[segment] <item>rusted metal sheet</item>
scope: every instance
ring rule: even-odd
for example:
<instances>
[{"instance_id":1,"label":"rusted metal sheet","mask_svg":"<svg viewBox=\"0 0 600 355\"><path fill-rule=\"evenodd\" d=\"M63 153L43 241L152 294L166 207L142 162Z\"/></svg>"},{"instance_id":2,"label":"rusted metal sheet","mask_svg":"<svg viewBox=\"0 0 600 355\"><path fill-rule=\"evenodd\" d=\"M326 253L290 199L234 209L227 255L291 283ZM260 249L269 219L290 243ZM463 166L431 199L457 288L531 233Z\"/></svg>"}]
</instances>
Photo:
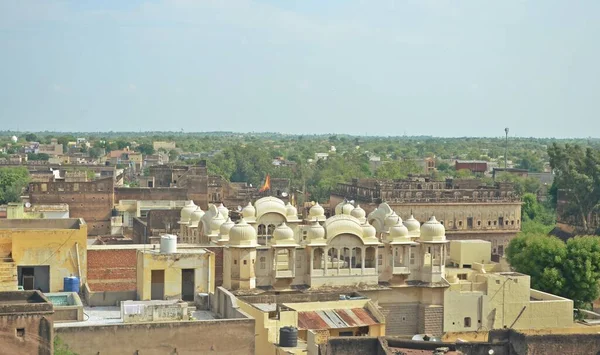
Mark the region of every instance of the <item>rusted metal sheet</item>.
<instances>
[{"instance_id":1,"label":"rusted metal sheet","mask_svg":"<svg viewBox=\"0 0 600 355\"><path fill-rule=\"evenodd\" d=\"M366 309L358 308L353 309L344 309L330 310L314 311L298 312L298 327L301 329L326 329L349 328L373 325L378 323Z\"/></svg>"}]
</instances>

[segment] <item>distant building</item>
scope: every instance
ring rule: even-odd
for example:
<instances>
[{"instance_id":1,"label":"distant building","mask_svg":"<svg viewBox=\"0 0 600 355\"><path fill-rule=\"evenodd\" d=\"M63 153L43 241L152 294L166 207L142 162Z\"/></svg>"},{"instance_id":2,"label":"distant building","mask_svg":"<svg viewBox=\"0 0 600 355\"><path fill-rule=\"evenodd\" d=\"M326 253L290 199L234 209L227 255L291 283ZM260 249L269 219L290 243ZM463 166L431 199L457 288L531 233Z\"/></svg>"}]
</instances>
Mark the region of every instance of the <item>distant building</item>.
<instances>
[{"instance_id":1,"label":"distant building","mask_svg":"<svg viewBox=\"0 0 600 355\"><path fill-rule=\"evenodd\" d=\"M527 169L509 168L494 168L492 172L492 176L494 179L499 175L503 173L506 173L514 175L525 178L528 177L529 173Z\"/></svg>"},{"instance_id":2,"label":"distant building","mask_svg":"<svg viewBox=\"0 0 600 355\"><path fill-rule=\"evenodd\" d=\"M167 151L169 151L175 149L176 149L176 144L175 142L159 141L154 141L153 143L153 147L155 151L158 151L159 149L163 149Z\"/></svg>"},{"instance_id":3,"label":"distant building","mask_svg":"<svg viewBox=\"0 0 600 355\"><path fill-rule=\"evenodd\" d=\"M456 171L463 170L468 170L472 172L473 173L484 173L488 171L488 163L487 161L463 160L456 160L455 165L455 169Z\"/></svg>"},{"instance_id":4,"label":"distant building","mask_svg":"<svg viewBox=\"0 0 600 355\"><path fill-rule=\"evenodd\" d=\"M476 179L435 181L427 177L411 177L400 181L372 179L355 179L349 184L339 183L331 193L330 204L335 205L346 200L353 200L358 203L368 212L375 210L380 203L385 202L399 215L406 216L412 215L422 223L427 221L428 216L435 215L445 227L449 240L466 239L482 239L492 242L492 254L502 257L511 239L520 231L521 209L521 202L510 183L498 183L492 187L482 185L481 181Z\"/></svg>"},{"instance_id":5,"label":"distant building","mask_svg":"<svg viewBox=\"0 0 600 355\"><path fill-rule=\"evenodd\" d=\"M315 153L314 160L317 161L322 159L323 160L327 160L329 156L329 153Z\"/></svg>"}]
</instances>

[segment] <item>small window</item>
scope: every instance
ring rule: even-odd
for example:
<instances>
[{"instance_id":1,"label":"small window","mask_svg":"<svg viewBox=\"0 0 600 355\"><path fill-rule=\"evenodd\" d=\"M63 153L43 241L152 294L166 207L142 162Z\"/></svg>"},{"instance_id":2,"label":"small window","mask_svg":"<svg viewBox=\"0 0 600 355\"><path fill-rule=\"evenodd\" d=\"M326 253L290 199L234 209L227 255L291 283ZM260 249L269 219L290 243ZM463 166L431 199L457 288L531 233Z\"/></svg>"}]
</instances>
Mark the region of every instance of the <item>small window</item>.
<instances>
[{"instance_id":1,"label":"small window","mask_svg":"<svg viewBox=\"0 0 600 355\"><path fill-rule=\"evenodd\" d=\"M247 260L243 260L243 264L246 265L247 265Z\"/></svg>"},{"instance_id":2,"label":"small window","mask_svg":"<svg viewBox=\"0 0 600 355\"><path fill-rule=\"evenodd\" d=\"M234 265L237 265L237 260L234 260Z\"/></svg>"},{"instance_id":3,"label":"small window","mask_svg":"<svg viewBox=\"0 0 600 355\"><path fill-rule=\"evenodd\" d=\"M23 328L17 328L16 331L16 336L20 338L23 338L25 335L25 329Z\"/></svg>"},{"instance_id":4,"label":"small window","mask_svg":"<svg viewBox=\"0 0 600 355\"><path fill-rule=\"evenodd\" d=\"M464 320L464 327L466 328L471 327L471 318L469 317L465 317Z\"/></svg>"},{"instance_id":5,"label":"small window","mask_svg":"<svg viewBox=\"0 0 600 355\"><path fill-rule=\"evenodd\" d=\"M496 280L496 284L500 284L500 280Z\"/></svg>"},{"instance_id":6,"label":"small window","mask_svg":"<svg viewBox=\"0 0 600 355\"><path fill-rule=\"evenodd\" d=\"M459 221L458 223L459 227L462 227L462 221Z\"/></svg>"},{"instance_id":7,"label":"small window","mask_svg":"<svg viewBox=\"0 0 600 355\"><path fill-rule=\"evenodd\" d=\"M488 221L488 226L491 226L491 221Z\"/></svg>"},{"instance_id":8,"label":"small window","mask_svg":"<svg viewBox=\"0 0 600 355\"><path fill-rule=\"evenodd\" d=\"M462 274L457 274L457 278L460 280L467 280L467 274L465 273L460 273Z\"/></svg>"},{"instance_id":9,"label":"small window","mask_svg":"<svg viewBox=\"0 0 600 355\"><path fill-rule=\"evenodd\" d=\"M478 221L477 224L479 226L481 226L481 221Z\"/></svg>"}]
</instances>

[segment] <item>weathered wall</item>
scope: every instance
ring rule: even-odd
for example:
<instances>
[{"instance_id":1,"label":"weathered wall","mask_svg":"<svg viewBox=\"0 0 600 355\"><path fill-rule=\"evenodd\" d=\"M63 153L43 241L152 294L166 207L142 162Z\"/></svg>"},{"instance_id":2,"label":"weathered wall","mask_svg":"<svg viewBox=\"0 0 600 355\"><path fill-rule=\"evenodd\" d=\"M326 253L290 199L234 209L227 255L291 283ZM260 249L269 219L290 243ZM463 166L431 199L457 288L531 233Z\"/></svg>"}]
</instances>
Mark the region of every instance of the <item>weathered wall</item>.
<instances>
[{"instance_id":1,"label":"weathered wall","mask_svg":"<svg viewBox=\"0 0 600 355\"><path fill-rule=\"evenodd\" d=\"M380 339L373 337L340 337L338 338L330 338L327 344L320 347L322 354L333 355L361 355L365 354L376 355L385 355L386 353Z\"/></svg>"},{"instance_id":2,"label":"weathered wall","mask_svg":"<svg viewBox=\"0 0 600 355\"><path fill-rule=\"evenodd\" d=\"M234 354L254 354L254 319L237 319L235 320L224 320L150 323L110 325L102 326L85 326L56 328L56 335L74 352L80 355L115 354L134 354L155 355L176 354L180 355L213 354L217 355Z\"/></svg>"},{"instance_id":3,"label":"weathered wall","mask_svg":"<svg viewBox=\"0 0 600 355\"><path fill-rule=\"evenodd\" d=\"M88 250L88 284L92 291L136 291L136 272L137 268L136 259L136 249L94 249L93 247Z\"/></svg>"},{"instance_id":4,"label":"weathered wall","mask_svg":"<svg viewBox=\"0 0 600 355\"><path fill-rule=\"evenodd\" d=\"M22 314L19 315L8 314L4 315L0 315L0 354L28 354L53 355L53 323L49 315L31 314L26 315ZM17 336L17 329L23 329L24 333L22 337Z\"/></svg>"},{"instance_id":5,"label":"weathered wall","mask_svg":"<svg viewBox=\"0 0 600 355\"><path fill-rule=\"evenodd\" d=\"M187 200L187 189L179 188L135 188L115 187L115 202L117 203L122 200Z\"/></svg>"},{"instance_id":6,"label":"weathered wall","mask_svg":"<svg viewBox=\"0 0 600 355\"><path fill-rule=\"evenodd\" d=\"M12 240L12 258L17 266L41 266L48 265L50 272L49 286L50 292L57 292L63 290L63 277L78 276L84 282L87 277L87 252L86 248L87 238L87 229L84 223L79 229L30 229L0 230L0 240L6 240L9 236Z\"/></svg>"},{"instance_id":7,"label":"weathered wall","mask_svg":"<svg viewBox=\"0 0 600 355\"><path fill-rule=\"evenodd\" d=\"M223 283L223 246L202 246L202 248L206 249L214 253L214 279L215 287L221 286Z\"/></svg>"},{"instance_id":8,"label":"weathered wall","mask_svg":"<svg viewBox=\"0 0 600 355\"><path fill-rule=\"evenodd\" d=\"M579 333L559 334L524 334L511 329L509 330L494 330L489 333L489 341L494 343L507 342L509 343L511 350L510 354L521 355L527 355L531 354L540 355L553 355L557 354L566 355L596 354L600 353L600 334L596 333L583 334Z\"/></svg>"},{"instance_id":9,"label":"weathered wall","mask_svg":"<svg viewBox=\"0 0 600 355\"><path fill-rule=\"evenodd\" d=\"M114 201L113 194L114 183L111 177L88 182L33 182L29 184L29 195L31 204L50 204L65 203L69 205L70 216L73 218L83 218L86 222L88 226L88 235L95 235L108 234L110 230L110 219Z\"/></svg>"},{"instance_id":10,"label":"weathered wall","mask_svg":"<svg viewBox=\"0 0 600 355\"><path fill-rule=\"evenodd\" d=\"M195 269L194 282L195 288L194 293L214 293L214 279L212 276L214 268L214 254L209 252L203 252L199 250L195 253L185 253L163 254L148 250L149 251L137 250L137 271L136 275L138 298L141 300L150 300L152 295L152 270L164 270L164 274L163 299L174 299L181 298L182 286L182 269Z\"/></svg>"}]
</instances>

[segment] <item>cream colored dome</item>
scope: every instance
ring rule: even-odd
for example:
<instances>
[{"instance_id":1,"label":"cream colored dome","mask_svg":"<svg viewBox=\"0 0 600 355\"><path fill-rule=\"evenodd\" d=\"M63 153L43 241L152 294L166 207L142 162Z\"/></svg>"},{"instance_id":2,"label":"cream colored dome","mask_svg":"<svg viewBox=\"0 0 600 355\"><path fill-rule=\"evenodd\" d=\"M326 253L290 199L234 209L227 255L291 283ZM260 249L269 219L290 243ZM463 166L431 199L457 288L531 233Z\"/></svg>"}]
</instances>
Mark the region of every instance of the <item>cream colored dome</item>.
<instances>
[{"instance_id":1,"label":"cream colored dome","mask_svg":"<svg viewBox=\"0 0 600 355\"><path fill-rule=\"evenodd\" d=\"M407 227L407 228L409 232L418 232L421 226L419 222L419 221L416 220L412 214L411 214L410 218L409 218L402 223Z\"/></svg>"},{"instance_id":2,"label":"cream colored dome","mask_svg":"<svg viewBox=\"0 0 600 355\"><path fill-rule=\"evenodd\" d=\"M228 218L227 221L222 224L219 229L219 235L222 236L228 236L231 229L235 224L231 219L232 218Z\"/></svg>"},{"instance_id":3,"label":"cream colored dome","mask_svg":"<svg viewBox=\"0 0 600 355\"><path fill-rule=\"evenodd\" d=\"M180 216L180 222L183 223L188 223L191 217L191 213L195 211L197 207L192 200L188 200L190 201L187 201L183 208L181 209Z\"/></svg>"},{"instance_id":4,"label":"cream colored dome","mask_svg":"<svg viewBox=\"0 0 600 355\"><path fill-rule=\"evenodd\" d=\"M224 218L228 218L229 216L229 210L221 203L217 208L220 213Z\"/></svg>"},{"instance_id":5,"label":"cream colored dome","mask_svg":"<svg viewBox=\"0 0 600 355\"><path fill-rule=\"evenodd\" d=\"M354 210L354 206L350 203L346 203L342 208L342 214L349 215L351 215L352 210Z\"/></svg>"},{"instance_id":6,"label":"cream colored dome","mask_svg":"<svg viewBox=\"0 0 600 355\"><path fill-rule=\"evenodd\" d=\"M420 240L424 242L442 242L446 240L445 233L445 227L441 223L436 220L435 216L432 216L431 219L422 225L420 231Z\"/></svg>"},{"instance_id":7,"label":"cream colored dome","mask_svg":"<svg viewBox=\"0 0 600 355\"><path fill-rule=\"evenodd\" d=\"M286 207L284 203L281 199L272 196L268 196L260 199L256 201L254 205L256 209L256 218L259 219L263 215L269 213L276 213L286 217Z\"/></svg>"},{"instance_id":8,"label":"cream colored dome","mask_svg":"<svg viewBox=\"0 0 600 355\"><path fill-rule=\"evenodd\" d=\"M360 237L362 234L362 230L360 222L355 218L349 215L342 214L331 217L325 221L324 225L328 239L331 239L338 235L343 234L352 234Z\"/></svg>"},{"instance_id":9,"label":"cream colored dome","mask_svg":"<svg viewBox=\"0 0 600 355\"><path fill-rule=\"evenodd\" d=\"M350 215L360 220L366 218L366 214L365 210L360 207L360 205L358 205L351 211Z\"/></svg>"},{"instance_id":10,"label":"cream colored dome","mask_svg":"<svg viewBox=\"0 0 600 355\"><path fill-rule=\"evenodd\" d=\"M190 225L197 226L204 215L206 213L199 207L197 207L196 210L193 211L190 216L190 222L189 220Z\"/></svg>"},{"instance_id":11,"label":"cream colored dome","mask_svg":"<svg viewBox=\"0 0 600 355\"><path fill-rule=\"evenodd\" d=\"M396 225L399 220L399 216L394 212L393 212L385 218L384 223L387 228L389 228L395 225Z\"/></svg>"},{"instance_id":12,"label":"cream colored dome","mask_svg":"<svg viewBox=\"0 0 600 355\"><path fill-rule=\"evenodd\" d=\"M294 233L292 229L284 223L282 223L282 224L275 228L275 229L273 233L273 238L278 241L288 241L295 242L294 235Z\"/></svg>"},{"instance_id":13,"label":"cream colored dome","mask_svg":"<svg viewBox=\"0 0 600 355\"><path fill-rule=\"evenodd\" d=\"M239 222L232 227L229 232L229 245L236 245L255 246L257 238L257 233L255 229L242 218Z\"/></svg>"},{"instance_id":14,"label":"cream colored dome","mask_svg":"<svg viewBox=\"0 0 600 355\"><path fill-rule=\"evenodd\" d=\"M369 239L376 238L376 229L371 224L367 223L361 225L363 232L363 238L365 239Z\"/></svg>"},{"instance_id":15,"label":"cream colored dome","mask_svg":"<svg viewBox=\"0 0 600 355\"><path fill-rule=\"evenodd\" d=\"M310 242L310 240L314 240L325 239L325 228L317 222L315 220L310 226L307 231L307 238Z\"/></svg>"},{"instance_id":16,"label":"cream colored dome","mask_svg":"<svg viewBox=\"0 0 600 355\"><path fill-rule=\"evenodd\" d=\"M309 217L319 217L324 216L324 208L317 202L315 205L310 208L309 213Z\"/></svg>"},{"instance_id":17,"label":"cream colored dome","mask_svg":"<svg viewBox=\"0 0 600 355\"><path fill-rule=\"evenodd\" d=\"M294 219L296 219L298 215L298 212L296 208L288 202L286 206L286 216L290 217L294 217Z\"/></svg>"},{"instance_id":18,"label":"cream colored dome","mask_svg":"<svg viewBox=\"0 0 600 355\"><path fill-rule=\"evenodd\" d=\"M252 204L251 202L248 202L247 206L244 207L241 212L242 212L242 217L245 218L251 218L255 217L256 213L256 209L255 208Z\"/></svg>"},{"instance_id":19,"label":"cream colored dome","mask_svg":"<svg viewBox=\"0 0 600 355\"><path fill-rule=\"evenodd\" d=\"M408 228L403 224L401 219L399 219L396 225L392 226L389 230L389 238L391 239L400 238L404 238L408 237L409 233Z\"/></svg>"},{"instance_id":20,"label":"cream colored dome","mask_svg":"<svg viewBox=\"0 0 600 355\"><path fill-rule=\"evenodd\" d=\"M223 215L219 212L217 215L210 220L210 227L212 231L219 231L221 226L225 221L225 219Z\"/></svg>"}]
</instances>

